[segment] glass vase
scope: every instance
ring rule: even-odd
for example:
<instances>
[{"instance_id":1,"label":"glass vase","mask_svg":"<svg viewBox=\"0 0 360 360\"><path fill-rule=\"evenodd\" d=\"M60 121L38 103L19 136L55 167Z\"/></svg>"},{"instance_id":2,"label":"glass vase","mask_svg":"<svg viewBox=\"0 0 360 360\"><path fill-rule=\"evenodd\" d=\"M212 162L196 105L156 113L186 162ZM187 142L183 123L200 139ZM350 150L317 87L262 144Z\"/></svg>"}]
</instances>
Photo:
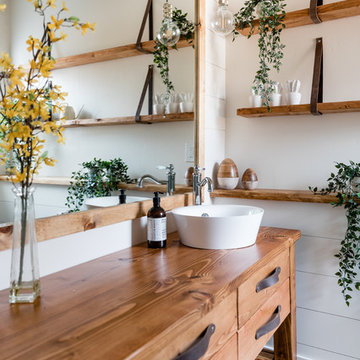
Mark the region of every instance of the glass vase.
<instances>
[{"instance_id":1,"label":"glass vase","mask_svg":"<svg viewBox=\"0 0 360 360\"><path fill-rule=\"evenodd\" d=\"M34 188L14 188L13 191L15 195L14 218L13 228L12 251L10 281L10 287L9 302L13 304L18 303L34 303L36 299L40 296L40 282L38 258L38 253L36 237L35 219L33 195Z\"/></svg>"}]
</instances>

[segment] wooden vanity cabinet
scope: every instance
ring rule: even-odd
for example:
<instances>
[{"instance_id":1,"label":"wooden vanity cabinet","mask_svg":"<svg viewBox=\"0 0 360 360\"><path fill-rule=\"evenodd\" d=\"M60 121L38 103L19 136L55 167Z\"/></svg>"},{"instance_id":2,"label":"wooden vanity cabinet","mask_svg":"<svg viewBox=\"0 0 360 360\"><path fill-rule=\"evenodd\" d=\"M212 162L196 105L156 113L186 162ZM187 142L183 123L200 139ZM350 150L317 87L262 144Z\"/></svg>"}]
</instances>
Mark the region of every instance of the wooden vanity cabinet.
<instances>
[{"instance_id":1,"label":"wooden vanity cabinet","mask_svg":"<svg viewBox=\"0 0 360 360\"><path fill-rule=\"evenodd\" d=\"M248 248L231 250L203 250L189 248L181 245L176 234L168 238L168 247L164 249L148 249L145 243L45 277L41 279L42 292L40 301L34 305L8 305L8 290L0 291L0 359L21 359L52 360L66 359L93 360L103 359L112 360L173 360L197 344L205 329L215 329L211 336L202 360L254 360L268 340L274 333L275 359L296 360L294 242L300 238L300 231L261 227L256 244Z\"/></svg>"}]
</instances>

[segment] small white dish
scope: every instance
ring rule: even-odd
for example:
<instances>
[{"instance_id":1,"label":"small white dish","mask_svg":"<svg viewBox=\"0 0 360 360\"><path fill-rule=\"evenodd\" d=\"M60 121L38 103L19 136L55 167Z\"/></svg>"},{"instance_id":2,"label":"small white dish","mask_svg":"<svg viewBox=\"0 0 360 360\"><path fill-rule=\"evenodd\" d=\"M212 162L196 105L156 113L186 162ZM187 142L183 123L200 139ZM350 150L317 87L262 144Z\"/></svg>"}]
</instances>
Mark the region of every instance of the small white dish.
<instances>
[{"instance_id":1,"label":"small white dish","mask_svg":"<svg viewBox=\"0 0 360 360\"><path fill-rule=\"evenodd\" d=\"M165 112L167 114L177 113L178 112L179 104L177 103L169 103L166 105Z\"/></svg>"},{"instance_id":2,"label":"small white dish","mask_svg":"<svg viewBox=\"0 0 360 360\"><path fill-rule=\"evenodd\" d=\"M165 113L165 105L163 104L154 104L153 107L153 114L156 115L161 115Z\"/></svg>"},{"instance_id":3,"label":"small white dish","mask_svg":"<svg viewBox=\"0 0 360 360\"><path fill-rule=\"evenodd\" d=\"M180 105L180 112L182 113L189 112L193 112L194 108L194 103L190 102L181 102Z\"/></svg>"},{"instance_id":4,"label":"small white dish","mask_svg":"<svg viewBox=\"0 0 360 360\"><path fill-rule=\"evenodd\" d=\"M290 92L289 95L289 104L292 105L296 105L300 104L301 100L301 93L299 92Z\"/></svg>"},{"instance_id":5,"label":"small white dish","mask_svg":"<svg viewBox=\"0 0 360 360\"><path fill-rule=\"evenodd\" d=\"M261 95L253 95L253 107L257 108L258 107L262 107L262 103L263 103Z\"/></svg>"},{"instance_id":6,"label":"small white dish","mask_svg":"<svg viewBox=\"0 0 360 360\"><path fill-rule=\"evenodd\" d=\"M270 100L270 105L273 106L280 106L281 104L281 96L282 98L281 94L277 93L273 93L272 95L271 93Z\"/></svg>"}]
</instances>

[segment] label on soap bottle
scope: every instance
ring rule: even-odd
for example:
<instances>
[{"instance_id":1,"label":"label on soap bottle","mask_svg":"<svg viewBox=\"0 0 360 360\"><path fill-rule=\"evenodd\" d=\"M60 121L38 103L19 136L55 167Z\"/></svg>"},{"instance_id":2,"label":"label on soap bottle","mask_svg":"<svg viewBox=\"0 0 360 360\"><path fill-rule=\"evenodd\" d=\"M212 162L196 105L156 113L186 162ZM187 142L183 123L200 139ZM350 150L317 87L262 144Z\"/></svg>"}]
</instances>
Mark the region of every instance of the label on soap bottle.
<instances>
[{"instance_id":1,"label":"label on soap bottle","mask_svg":"<svg viewBox=\"0 0 360 360\"><path fill-rule=\"evenodd\" d=\"M167 217L162 217L164 218L148 218L147 221L147 240L150 241L163 241L167 239L166 218Z\"/></svg>"}]
</instances>

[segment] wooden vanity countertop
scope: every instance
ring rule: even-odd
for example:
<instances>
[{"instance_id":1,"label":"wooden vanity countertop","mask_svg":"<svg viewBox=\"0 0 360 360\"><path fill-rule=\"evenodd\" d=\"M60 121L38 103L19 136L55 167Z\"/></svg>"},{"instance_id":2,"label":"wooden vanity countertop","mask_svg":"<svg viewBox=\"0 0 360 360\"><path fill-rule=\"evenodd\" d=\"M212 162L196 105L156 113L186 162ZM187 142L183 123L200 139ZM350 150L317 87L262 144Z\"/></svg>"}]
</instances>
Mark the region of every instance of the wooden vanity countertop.
<instances>
[{"instance_id":1,"label":"wooden vanity countertop","mask_svg":"<svg viewBox=\"0 0 360 360\"><path fill-rule=\"evenodd\" d=\"M41 278L41 299L36 305L8 305L8 290L0 291L0 359L114 359L135 358L149 347L160 342L173 328L196 322L234 291L257 270L286 248L292 246L300 237L300 231L265 227L261 227L256 245L244 249L228 250L204 250L188 248L180 244L176 233L169 236L168 247L163 250L148 249L145 243Z\"/></svg>"}]
</instances>

